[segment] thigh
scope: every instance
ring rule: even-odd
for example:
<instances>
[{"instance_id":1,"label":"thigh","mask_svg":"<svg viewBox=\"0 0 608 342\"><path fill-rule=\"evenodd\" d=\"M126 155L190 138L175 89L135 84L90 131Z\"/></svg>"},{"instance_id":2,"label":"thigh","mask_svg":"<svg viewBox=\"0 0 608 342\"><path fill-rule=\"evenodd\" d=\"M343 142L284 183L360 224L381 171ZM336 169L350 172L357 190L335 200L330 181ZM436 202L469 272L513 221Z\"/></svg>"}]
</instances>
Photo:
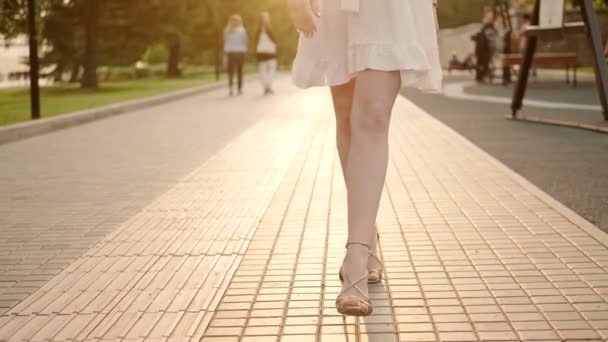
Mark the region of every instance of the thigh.
<instances>
[{"instance_id":1,"label":"thigh","mask_svg":"<svg viewBox=\"0 0 608 342\"><path fill-rule=\"evenodd\" d=\"M275 59L271 59L269 62L269 66L268 64L269 70L271 72L275 72L277 70L278 62L276 58Z\"/></svg>"},{"instance_id":2,"label":"thigh","mask_svg":"<svg viewBox=\"0 0 608 342\"><path fill-rule=\"evenodd\" d=\"M258 63L258 69L260 73L264 73L266 70L266 61L261 61L259 62Z\"/></svg>"},{"instance_id":3,"label":"thigh","mask_svg":"<svg viewBox=\"0 0 608 342\"><path fill-rule=\"evenodd\" d=\"M244 61L245 63L245 54L243 53L239 53L237 56L237 64L239 71L243 69Z\"/></svg>"},{"instance_id":4,"label":"thigh","mask_svg":"<svg viewBox=\"0 0 608 342\"><path fill-rule=\"evenodd\" d=\"M365 70L357 74L353 102L358 109L353 111L353 115L370 115L390 117L393 106L401 88L401 76L399 71L389 71Z\"/></svg>"},{"instance_id":5,"label":"thigh","mask_svg":"<svg viewBox=\"0 0 608 342\"><path fill-rule=\"evenodd\" d=\"M336 116L339 120L344 120L349 119L351 114L353 102L355 86L355 79L353 79L347 83L342 85L334 86L330 87L334 109Z\"/></svg>"},{"instance_id":6,"label":"thigh","mask_svg":"<svg viewBox=\"0 0 608 342\"><path fill-rule=\"evenodd\" d=\"M227 66L229 72L233 72L236 65L236 59L234 54L233 53L229 53L227 57L228 61Z\"/></svg>"}]
</instances>

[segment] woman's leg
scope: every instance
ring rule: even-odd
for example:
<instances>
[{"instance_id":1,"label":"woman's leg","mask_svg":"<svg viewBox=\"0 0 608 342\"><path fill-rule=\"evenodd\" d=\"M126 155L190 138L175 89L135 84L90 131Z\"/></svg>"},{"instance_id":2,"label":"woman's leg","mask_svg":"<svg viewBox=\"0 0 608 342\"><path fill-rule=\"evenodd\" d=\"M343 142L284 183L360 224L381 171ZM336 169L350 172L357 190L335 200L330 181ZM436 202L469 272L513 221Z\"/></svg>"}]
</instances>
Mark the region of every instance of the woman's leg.
<instances>
[{"instance_id":1,"label":"woman's leg","mask_svg":"<svg viewBox=\"0 0 608 342\"><path fill-rule=\"evenodd\" d=\"M277 70L278 65L278 61L275 57L275 59L271 59L269 62L268 79L268 86L269 92L273 93L272 92L273 81L275 77Z\"/></svg>"},{"instance_id":2,"label":"woman's leg","mask_svg":"<svg viewBox=\"0 0 608 342\"><path fill-rule=\"evenodd\" d=\"M267 61L262 61L258 62L258 68L260 83L261 83L265 94L267 91Z\"/></svg>"},{"instance_id":3,"label":"woman's leg","mask_svg":"<svg viewBox=\"0 0 608 342\"><path fill-rule=\"evenodd\" d=\"M346 171L348 163L348 157L350 149L351 137L351 118L355 89L355 78L347 84L331 87L332 96L336 120L336 142L342 171L345 183L348 186L346 179ZM377 248L377 236L376 226L374 223L372 234L372 238L369 244L369 249L374 253ZM376 258L368 258L368 269L378 270L383 267Z\"/></svg>"},{"instance_id":4,"label":"woman's leg","mask_svg":"<svg viewBox=\"0 0 608 342\"><path fill-rule=\"evenodd\" d=\"M229 82L229 91L230 95L233 95L233 83L235 68L236 65L234 55L230 52L227 57L228 80Z\"/></svg>"},{"instance_id":5,"label":"woman's leg","mask_svg":"<svg viewBox=\"0 0 608 342\"><path fill-rule=\"evenodd\" d=\"M353 104L355 85L355 81L353 78L349 83L342 85L331 87L332 96L336 120L336 142L343 176L346 184L346 171L351 139L351 115Z\"/></svg>"},{"instance_id":6,"label":"woman's leg","mask_svg":"<svg viewBox=\"0 0 608 342\"><path fill-rule=\"evenodd\" d=\"M243 70L245 58L245 54L243 53L238 55L237 71L238 83L238 93L242 95L243 81Z\"/></svg>"},{"instance_id":7,"label":"woman's leg","mask_svg":"<svg viewBox=\"0 0 608 342\"><path fill-rule=\"evenodd\" d=\"M346 179L348 194L348 241L370 244L374 231L374 227L385 182L388 160L388 138L390 118L393 106L401 85L400 75L398 71L390 72L370 70L366 70L358 74L355 85L353 105L350 118L351 131L346 172ZM355 244L349 246L344 269L348 279L357 280L367 273L368 249L363 246ZM346 295L359 296L358 291L353 288L345 290ZM361 282L357 286L366 293L368 284ZM350 284L345 283L345 288Z\"/></svg>"}]
</instances>

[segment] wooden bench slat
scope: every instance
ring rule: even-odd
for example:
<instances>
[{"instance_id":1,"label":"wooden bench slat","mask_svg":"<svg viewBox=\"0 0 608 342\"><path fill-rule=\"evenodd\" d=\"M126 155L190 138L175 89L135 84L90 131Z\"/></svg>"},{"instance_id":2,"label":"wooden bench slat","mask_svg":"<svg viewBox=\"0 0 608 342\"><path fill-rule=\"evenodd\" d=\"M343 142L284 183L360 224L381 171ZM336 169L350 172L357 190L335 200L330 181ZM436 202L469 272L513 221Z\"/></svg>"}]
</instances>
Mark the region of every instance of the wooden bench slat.
<instances>
[{"instance_id":1,"label":"wooden bench slat","mask_svg":"<svg viewBox=\"0 0 608 342\"><path fill-rule=\"evenodd\" d=\"M578 58L577 54L573 53L537 53L534 58L533 62L535 65L552 66L562 66L566 65L573 66L577 66L578 62ZM520 65L523 61L523 56L520 54L508 54L503 56L503 62L507 65Z\"/></svg>"},{"instance_id":2,"label":"wooden bench slat","mask_svg":"<svg viewBox=\"0 0 608 342\"><path fill-rule=\"evenodd\" d=\"M526 29L526 33L530 35L543 36L553 35L560 34L581 34L586 32L586 28L584 22L572 22L570 23L566 23L561 27L556 27L546 28L538 26L530 26Z\"/></svg>"}]
</instances>

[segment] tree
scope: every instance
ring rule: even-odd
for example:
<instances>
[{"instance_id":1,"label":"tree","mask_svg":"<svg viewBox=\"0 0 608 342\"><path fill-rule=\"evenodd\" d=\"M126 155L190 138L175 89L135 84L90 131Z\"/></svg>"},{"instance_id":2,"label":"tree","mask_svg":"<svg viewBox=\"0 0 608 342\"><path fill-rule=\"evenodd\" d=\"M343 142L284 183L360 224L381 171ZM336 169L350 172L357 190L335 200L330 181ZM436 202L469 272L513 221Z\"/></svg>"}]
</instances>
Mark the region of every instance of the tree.
<instances>
[{"instance_id":1,"label":"tree","mask_svg":"<svg viewBox=\"0 0 608 342\"><path fill-rule=\"evenodd\" d=\"M0 35L1 35L8 39L13 38L19 34L27 32L27 5L25 0L0 0Z\"/></svg>"},{"instance_id":2,"label":"tree","mask_svg":"<svg viewBox=\"0 0 608 342\"><path fill-rule=\"evenodd\" d=\"M81 2L82 10L82 17L84 25L85 37L85 45L83 59L83 65L84 71L81 82L82 88L98 88L98 82L97 72L98 64L98 44L97 44L99 25L98 19L99 7L99 0L87 0Z\"/></svg>"},{"instance_id":3,"label":"tree","mask_svg":"<svg viewBox=\"0 0 608 342\"><path fill-rule=\"evenodd\" d=\"M215 21L216 17L212 14L216 11L215 0L208 0L204 1L194 0L184 0L180 1L170 0L159 0L155 1L156 23L154 30L157 42L165 44L168 53L166 73L170 77L177 77L181 76L180 63L185 56L192 56L199 53L206 48L205 43L212 41L209 27L215 27Z\"/></svg>"},{"instance_id":4,"label":"tree","mask_svg":"<svg viewBox=\"0 0 608 342\"><path fill-rule=\"evenodd\" d=\"M46 14L42 19L42 35L45 40L46 45L51 48L43 57L43 64L48 65L55 65L54 75L56 81L60 81L64 71L71 67L72 73L71 80L74 81L78 78L78 73L80 68L83 48L82 41L82 31L78 26L74 16L73 10L62 0L48 0L48 5L46 9Z\"/></svg>"}]
</instances>

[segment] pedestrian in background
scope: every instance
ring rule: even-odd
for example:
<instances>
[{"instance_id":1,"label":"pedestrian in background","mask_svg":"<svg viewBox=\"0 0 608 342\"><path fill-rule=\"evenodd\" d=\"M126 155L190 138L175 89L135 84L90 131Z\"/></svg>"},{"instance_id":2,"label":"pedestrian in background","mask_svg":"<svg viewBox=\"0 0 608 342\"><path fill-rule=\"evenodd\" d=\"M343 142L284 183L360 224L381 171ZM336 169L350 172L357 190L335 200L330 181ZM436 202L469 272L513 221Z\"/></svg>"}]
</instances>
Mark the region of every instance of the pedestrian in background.
<instances>
[{"instance_id":1,"label":"pedestrian in background","mask_svg":"<svg viewBox=\"0 0 608 342\"><path fill-rule=\"evenodd\" d=\"M484 16L482 20L482 27L480 31L471 38L475 41L476 69L476 82L482 82L491 76L492 71L490 67L492 60L496 50L496 44L498 33L495 27L495 15L492 10L484 11Z\"/></svg>"},{"instance_id":2,"label":"pedestrian in background","mask_svg":"<svg viewBox=\"0 0 608 342\"><path fill-rule=\"evenodd\" d=\"M528 39L528 33L527 31L531 23L531 18L529 14L524 14L522 17L521 21L517 35L517 37L519 52L523 54L526 48Z\"/></svg>"},{"instance_id":3,"label":"pedestrian in background","mask_svg":"<svg viewBox=\"0 0 608 342\"><path fill-rule=\"evenodd\" d=\"M271 20L269 12L262 12L260 15L260 21L257 33L256 34L256 50L258 65L260 80L264 89L264 95L272 94L273 92L272 84L277 70L277 44L271 28Z\"/></svg>"},{"instance_id":4,"label":"pedestrian in background","mask_svg":"<svg viewBox=\"0 0 608 342\"><path fill-rule=\"evenodd\" d=\"M237 88L239 95L242 95L243 77L243 68L245 60L245 55L248 48L248 38L247 33L243 25L243 21L240 15L235 14L230 17L224 32L224 41L225 63L226 64L229 77L229 93L231 97L234 93L233 88L235 72L236 74L238 83Z\"/></svg>"}]
</instances>

